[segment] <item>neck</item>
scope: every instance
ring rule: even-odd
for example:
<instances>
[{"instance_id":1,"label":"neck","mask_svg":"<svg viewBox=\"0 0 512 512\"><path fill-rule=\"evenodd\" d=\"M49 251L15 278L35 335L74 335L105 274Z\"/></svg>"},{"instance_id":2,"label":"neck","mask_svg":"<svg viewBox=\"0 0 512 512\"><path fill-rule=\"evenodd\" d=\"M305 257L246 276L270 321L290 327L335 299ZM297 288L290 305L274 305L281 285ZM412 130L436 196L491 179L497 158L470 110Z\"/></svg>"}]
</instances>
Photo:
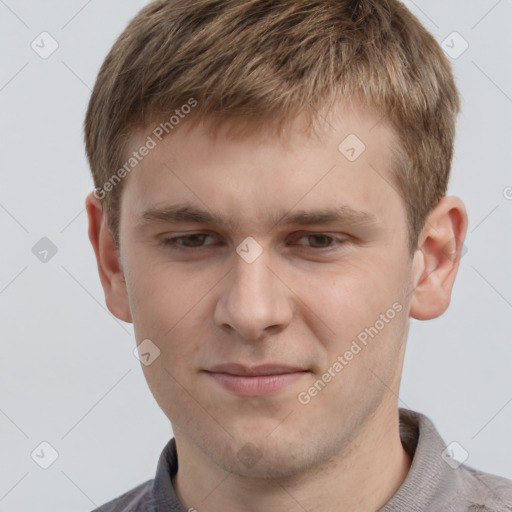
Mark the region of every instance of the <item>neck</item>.
<instances>
[{"instance_id":1,"label":"neck","mask_svg":"<svg viewBox=\"0 0 512 512\"><path fill-rule=\"evenodd\" d=\"M175 432L179 458L179 468L173 482L178 497L188 510L198 509L202 512L222 512L229 510L264 512L269 510L284 511L338 512L342 503L344 512L373 512L383 507L396 492L406 477L411 465L411 459L401 445L397 409L396 408L379 409L351 443L350 448L342 454L338 453L322 464L305 472L281 479L248 478L224 471L201 452L181 433Z\"/></svg>"}]
</instances>

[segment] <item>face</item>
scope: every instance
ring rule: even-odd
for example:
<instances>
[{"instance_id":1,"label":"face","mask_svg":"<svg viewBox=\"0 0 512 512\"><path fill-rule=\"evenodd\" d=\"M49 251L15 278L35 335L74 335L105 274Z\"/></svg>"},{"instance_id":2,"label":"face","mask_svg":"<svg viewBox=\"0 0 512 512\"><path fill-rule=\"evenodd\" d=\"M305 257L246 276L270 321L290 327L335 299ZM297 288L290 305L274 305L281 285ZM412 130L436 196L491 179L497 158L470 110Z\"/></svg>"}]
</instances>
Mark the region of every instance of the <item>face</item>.
<instances>
[{"instance_id":1,"label":"face","mask_svg":"<svg viewBox=\"0 0 512 512\"><path fill-rule=\"evenodd\" d=\"M400 372L407 332L413 264L408 251L406 214L403 202L393 185L390 156L391 130L369 114L338 111L318 135L304 133L301 118L295 120L281 139L269 133L236 137L222 129L212 138L203 126L181 127L155 146L125 181L122 200L120 228L121 261L137 343L149 338L161 354L143 370L155 399L172 423L177 440L194 447L223 469L243 475L274 477L290 475L325 461L334 453L348 451L355 436L373 420L375 411L395 408ZM143 145L148 133L133 133L129 153Z\"/></svg>"}]
</instances>

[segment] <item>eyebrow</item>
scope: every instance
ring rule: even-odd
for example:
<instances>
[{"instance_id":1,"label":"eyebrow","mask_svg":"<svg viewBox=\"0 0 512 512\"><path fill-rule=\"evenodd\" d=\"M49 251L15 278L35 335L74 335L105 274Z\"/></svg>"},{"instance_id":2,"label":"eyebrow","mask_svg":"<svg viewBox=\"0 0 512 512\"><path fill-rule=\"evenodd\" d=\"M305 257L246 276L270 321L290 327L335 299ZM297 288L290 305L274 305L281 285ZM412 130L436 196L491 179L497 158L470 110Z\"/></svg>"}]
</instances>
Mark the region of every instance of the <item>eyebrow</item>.
<instances>
[{"instance_id":1,"label":"eyebrow","mask_svg":"<svg viewBox=\"0 0 512 512\"><path fill-rule=\"evenodd\" d=\"M344 205L334 208L330 208L282 212L276 216L271 214L268 220L271 227L298 225L315 225L331 223L349 224L358 226L377 227L380 223L376 215L372 212L357 210ZM138 216L138 224L142 226L155 223L175 223L180 222L221 225L236 230L239 225L239 218L231 217L225 218L209 211L189 204L173 204L155 208L149 208L141 212Z\"/></svg>"}]
</instances>

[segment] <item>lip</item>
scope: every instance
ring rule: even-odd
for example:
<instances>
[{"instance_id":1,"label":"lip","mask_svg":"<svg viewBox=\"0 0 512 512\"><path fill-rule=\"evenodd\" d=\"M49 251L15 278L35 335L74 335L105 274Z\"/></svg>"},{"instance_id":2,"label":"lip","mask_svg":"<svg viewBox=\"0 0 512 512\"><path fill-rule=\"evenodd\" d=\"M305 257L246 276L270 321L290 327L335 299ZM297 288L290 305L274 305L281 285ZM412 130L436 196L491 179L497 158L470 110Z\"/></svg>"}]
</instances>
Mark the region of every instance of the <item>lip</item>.
<instances>
[{"instance_id":1,"label":"lip","mask_svg":"<svg viewBox=\"0 0 512 512\"><path fill-rule=\"evenodd\" d=\"M204 372L225 389L236 394L244 396L260 396L270 394L282 390L303 376L310 371L303 369L305 368L270 364L255 366L246 366L234 363L229 364L217 365Z\"/></svg>"},{"instance_id":2,"label":"lip","mask_svg":"<svg viewBox=\"0 0 512 512\"><path fill-rule=\"evenodd\" d=\"M277 364L266 364L254 366L249 366L236 363L231 363L227 364L223 364L215 366L206 371L216 373L223 373L238 376L261 376L276 375L306 371L303 367L299 367Z\"/></svg>"}]
</instances>

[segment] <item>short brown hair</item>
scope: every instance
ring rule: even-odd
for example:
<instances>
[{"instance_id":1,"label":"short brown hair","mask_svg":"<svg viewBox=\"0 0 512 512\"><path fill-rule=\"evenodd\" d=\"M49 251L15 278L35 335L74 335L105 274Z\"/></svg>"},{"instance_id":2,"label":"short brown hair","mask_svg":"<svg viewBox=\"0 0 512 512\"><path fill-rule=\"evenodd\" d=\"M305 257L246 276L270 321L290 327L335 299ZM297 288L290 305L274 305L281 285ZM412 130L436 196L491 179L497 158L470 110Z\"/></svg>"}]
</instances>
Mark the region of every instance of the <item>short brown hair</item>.
<instances>
[{"instance_id":1,"label":"short brown hair","mask_svg":"<svg viewBox=\"0 0 512 512\"><path fill-rule=\"evenodd\" d=\"M123 163L126 141L133 129L172 115L177 108L193 99L197 103L190 117L210 121L247 120L266 128L278 126L300 112L313 121L323 106L339 101L358 100L366 107L383 115L392 127L398 142L393 150L395 184L405 202L408 220L410 249L414 250L428 214L446 192L451 164L459 99L450 64L439 45L413 14L397 0L160 0L153 2L140 11L117 40L102 65L89 104L85 121L85 145L96 189L100 189ZM121 183L100 199L110 232L118 245L120 202L122 187Z\"/></svg>"}]
</instances>

